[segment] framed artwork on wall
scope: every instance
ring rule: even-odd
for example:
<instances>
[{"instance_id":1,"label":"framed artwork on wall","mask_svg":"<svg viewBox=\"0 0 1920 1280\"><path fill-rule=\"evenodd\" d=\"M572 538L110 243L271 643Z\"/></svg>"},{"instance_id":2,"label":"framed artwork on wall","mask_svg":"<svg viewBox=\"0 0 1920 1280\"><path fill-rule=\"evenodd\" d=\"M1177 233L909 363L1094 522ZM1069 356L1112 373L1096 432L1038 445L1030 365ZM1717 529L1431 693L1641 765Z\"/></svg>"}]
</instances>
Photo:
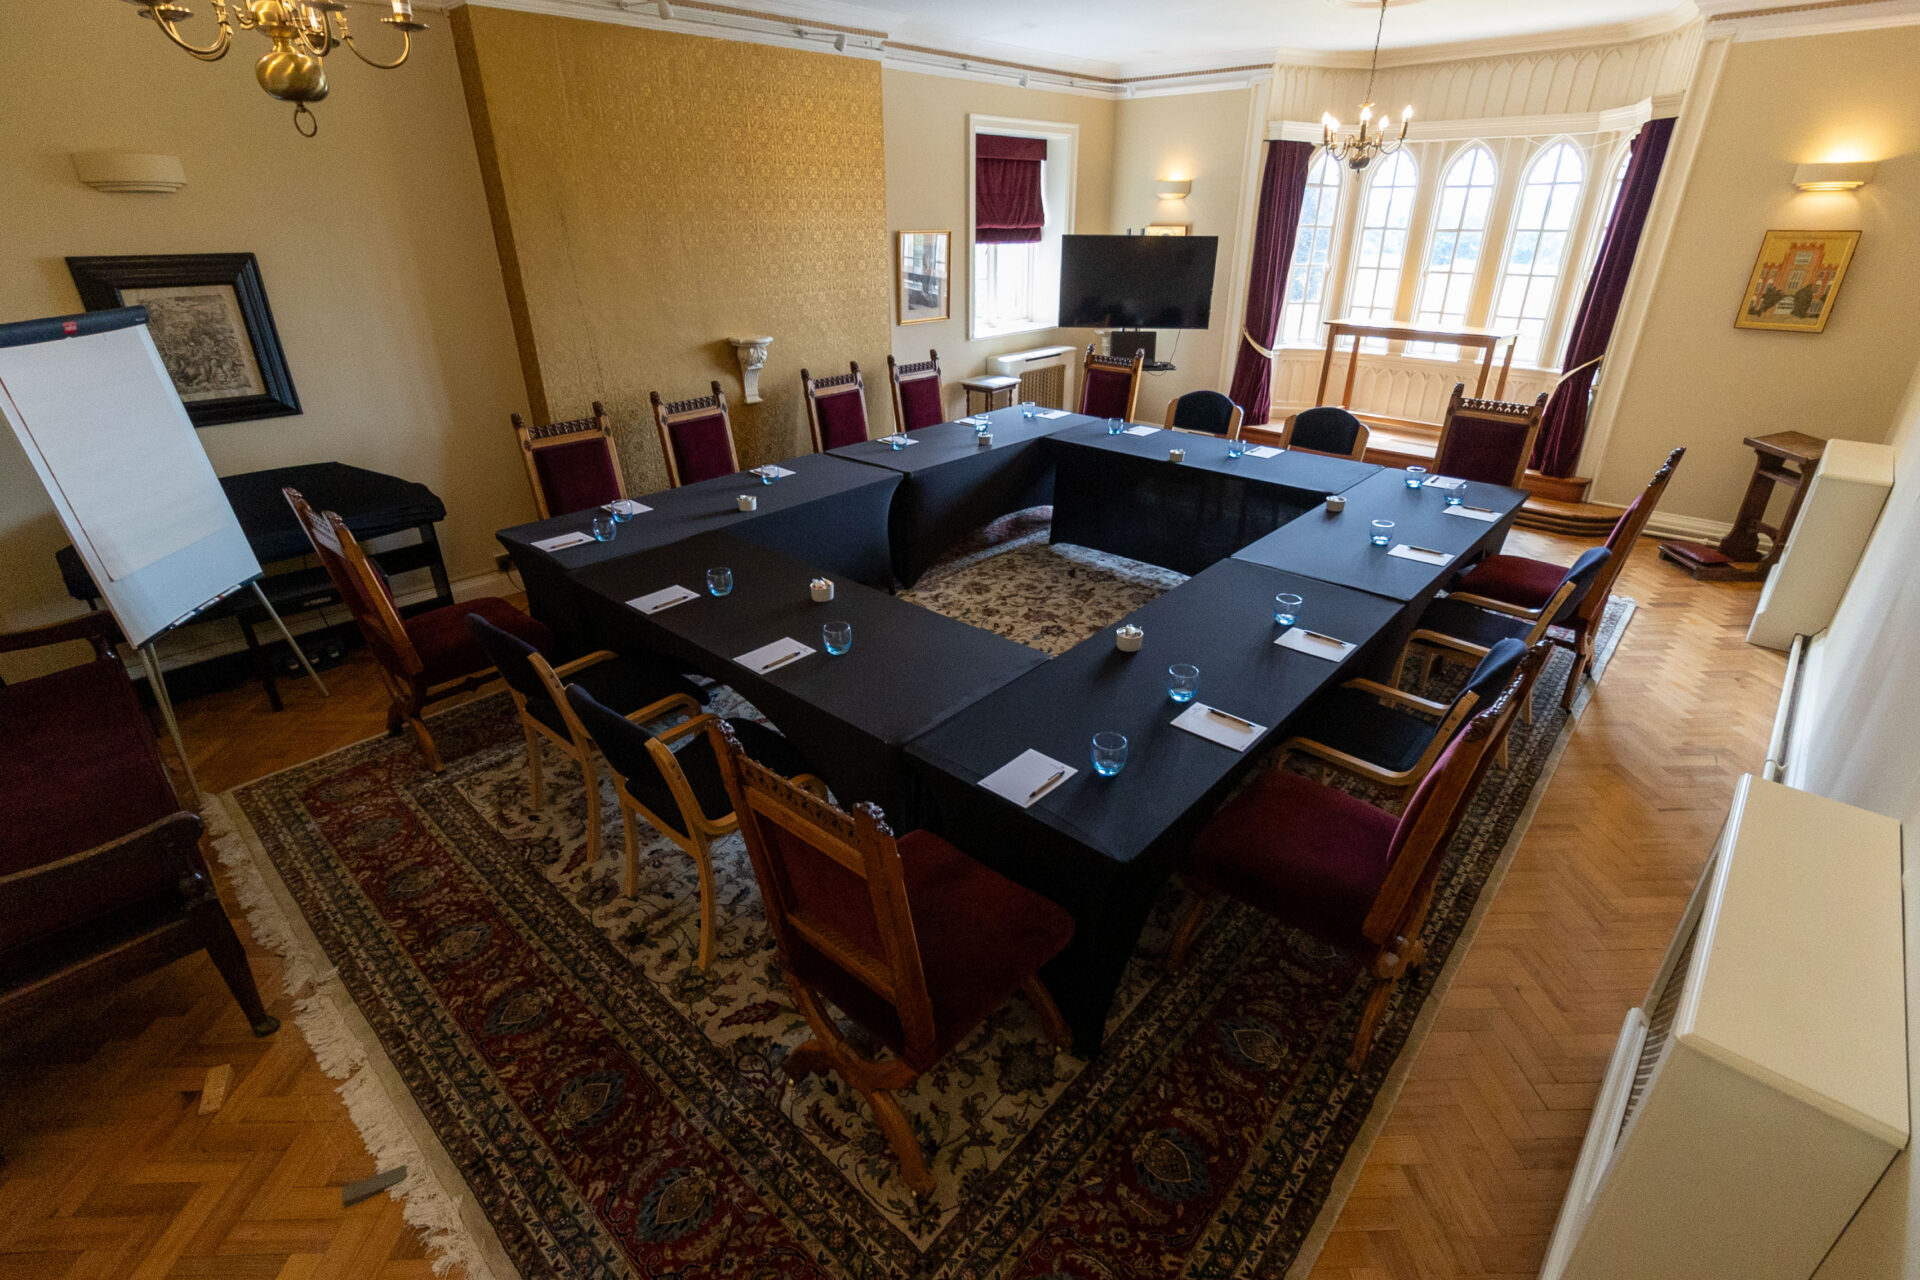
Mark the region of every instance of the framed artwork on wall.
<instances>
[{"instance_id":1,"label":"framed artwork on wall","mask_svg":"<svg viewBox=\"0 0 1920 1280\"><path fill-rule=\"evenodd\" d=\"M943 230L907 230L898 232L898 324L905 325L949 319L951 312L949 261L950 232Z\"/></svg>"},{"instance_id":2,"label":"framed artwork on wall","mask_svg":"<svg viewBox=\"0 0 1920 1280\"><path fill-rule=\"evenodd\" d=\"M1771 230L1766 233L1735 322L1737 328L1819 333L1825 328L1860 237L1860 231Z\"/></svg>"},{"instance_id":3,"label":"framed artwork on wall","mask_svg":"<svg viewBox=\"0 0 1920 1280\"><path fill-rule=\"evenodd\" d=\"M1154 223L1145 228L1144 234L1151 236L1191 236L1191 224L1161 223Z\"/></svg>"},{"instance_id":4,"label":"framed artwork on wall","mask_svg":"<svg viewBox=\"0 0 1920 1280\"><path fill-rule=\"evenodd\" d=\"M250 253L71 257L65 259L84 307L89 311L139 305L148 308L150 333L195 427L302 413L288 369L254 255Z\"/></svg>"}]
</instances>

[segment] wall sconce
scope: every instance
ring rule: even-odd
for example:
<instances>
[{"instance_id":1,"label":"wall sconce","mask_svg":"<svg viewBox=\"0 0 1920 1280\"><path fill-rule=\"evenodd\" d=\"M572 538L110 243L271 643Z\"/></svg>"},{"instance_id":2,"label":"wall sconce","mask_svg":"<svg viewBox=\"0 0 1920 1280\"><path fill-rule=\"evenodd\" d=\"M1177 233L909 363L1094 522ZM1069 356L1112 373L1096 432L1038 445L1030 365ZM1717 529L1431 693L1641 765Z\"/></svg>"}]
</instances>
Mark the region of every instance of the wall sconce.
<instances>
[{"instance_id":1,"label":"wall sconce","mask_svg":"<svg viewBox=\"0 0 1920 1280\"><path fill-rule=\"evenodd\" d=\"M1163 200L1185 200L1191 192L1192 182L1186 179L1176 180L1169 179L1156 181L1156 190L1159 198Z\"/></svg>"},{"instance_id":2,"label":"wall sconce","mask_svg":"<svg viewBox=\"0 0 1920 1280\"><path fill-rule=\"evenodd\" d=\"M1802 163L1795 168L1793 184L1799 191L1817 193L1850 191L1867 184L1874 176L1877 166L1875 162Z\"/></svg>"},{"instance_id":3,"label":"wall sconce","mask_svg":"<svg viewBox=\"0 0 1920 1280\"><path fill-rule=\"evenodd\" d=\"M728 338L728 343L734 347L741 372L745 404L755 404L763 402L758 387L760 373L766 362L772 336L743 338Z\"/></svg>"},{"instance_id":4,"label":"wall sconce","mask_svg":"<svg viewBox=\"0 0 1920 1280\"><path fill-rule=\"evenodd\" d=\"M105 151L70 153L70 158L79 181L96 190L112 193L172 193L184 187L186 178L182 161L176 156Z\"/></svg>"}]
</instances>

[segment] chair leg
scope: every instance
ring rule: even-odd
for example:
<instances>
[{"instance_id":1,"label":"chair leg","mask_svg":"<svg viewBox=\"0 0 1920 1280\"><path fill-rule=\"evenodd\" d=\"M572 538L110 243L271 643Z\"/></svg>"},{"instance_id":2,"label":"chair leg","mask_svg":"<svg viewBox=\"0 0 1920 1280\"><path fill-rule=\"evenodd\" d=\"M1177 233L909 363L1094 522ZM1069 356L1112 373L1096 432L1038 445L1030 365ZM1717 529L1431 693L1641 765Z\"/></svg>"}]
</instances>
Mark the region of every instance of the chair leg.
<instances>
[{"instance_id":1,"label":"chair leg","mask_svg":"<svg viewBox=\"0 0 1920 1280\"><path fill-rule=\"evenodd\" d=\"M1177 927L1168 952L1166 968L1169 972L1176 971L1183 966L1189 948L1196 937L1212 903L1210 895L1203 892L1196 899Z\"/></svg>"},{"instance_id":2,"label":"chair leg","mask_svg":"<svg viewBox=\"0 0 1920 1280\"><path fill-rule=\"evenodd\" d=\"M397 701L390 701L387 711L387 723L386 732L389 737L398 735L406 723L406 717L401 704Z\"/></svg>"},{"instance_id":3,"label":"chair leg","mask_svg":"<svg viewBox=\"0 0 1920 1280\"><path fill-rule=\"evenodd\" d=\"M1055 1046L1061 1049L1069 1049L1072 1043L1072 1034L1051 995L1036 974L1022 981L1021 990L1039 1017L1046 1035Z\"/></svg>"},{"instance_id":4,"label":"chair leg","mask_svg":"<svg viewBox=\"0 0 1920 1280\"><path fill-rule=\"evenodd\" d=\"M818 1037L814 1037L789 1051L782 1065L789 1078L796 1081L814 1075L822 1075L832 1070L834 1063L828 1047Z\"/></svg>"},{"instance_id":5,"label":"chair leg","mask_svg":"<svg viewBox=\"0 0 1920 1280\"><path fill-rule=\"evenodd\" d=\"M1593 642L1591 634L1584 624L1576 624L1572 666L1561 699L1561 708L1570 712L1580 683L1592 666L1593 656Z\"/></svg>"},{"instance_id":6,"label":"chair leg","mask_svg":"<svg viewBox=\"0 0 1920 1280\"><path fill-rule=\"evenodd\" d=\"M532 810L543 811L545 799L540 737L531 726L523 723L523 734L526 743L530 781L530 797Z\"/></svg>"},{"instance_id":7,"label":"chair leg","mask_svg":"<svg viewBox=\"0 0 1920 1280\"><path fill-rule=\"evenodd\" d=\"M1496 754L1496 762L1499 767L1504 770L1509 768L1509 760L1508 737L1503 733Z\"/></svg>"},{"instance_id":8,"label":"chair leg","mask_svg":"<svg viewBox=\"0 0 1920 1280\"><path fill-rule=\"evenodd\" d=\"M426 761L427 766L432 773L439 774L443 772L445 767L436 745L423 719L417 713L407 717L407 724L412 731Z\"/></svg>"},{"instance_id":9,"label":"chair leg","mask_svg":"<svg viewBox=\"0 0 1920 1280\"><path fill-rule=\"evenodd\" d=\"M710 841L704 837L698 837L692 854L699 872L700 896L700 939L697 967L704 972L710 967L714 943L714 899L716 895L713 876Z\"/></svg>"},{"instance_id":10,"label":"chair leg","mask_svg":"<svg viewBox=\"0 0 1920 1280\"><path fill-rule=\"evenodd\" d=\"M1349 1070L1357 1072L1361 1069L1371 1049L1381 1019L1384 1015L1394 979L1381 979L1376 977L1355 1036L1355 1040L1346 1063Z\"/></svg>"},{"instance_id":11,"label":"chair leg","mask_svg":"<svg viewBox=\"0 0 1920 1280\"><path fill-rule=\"evenodd\" d=\"M639 871L638 843L634 811L623 803L620 807L623 824L626 872L625 896L631 899L636 897ZM590 821L597 824L599 815L595 806L590 816Z\"/></svg>"},{"instance_id":12,"label":"chair leg","mask_svg":"<svg viewBox=\"0 0 1920 1280\"><path fill-rule=\"evenodd\" d=\"M279 1019L268 1013L262 1001L243 946L217 900L204 907L217 919L211 919L207 942L207 950L232 995L243 1011L255 1037L266 1037L279 1029Z\"/></svg>"},{"instance_id":13,"label":"chair leg","mask_svg":"<svg viewBox=\"0 0 1920 1280\"><path fill-rule=\"evenodd\" d=\"M586 859L589 866L597 864L602 854L601 842L598 774L590 755L582 755L579 760L583 783L587 821L586 826Z\"/></svg>"},{"instance_id":14,"label":"chair leg","mask_svg":"<svg viewBox=\"0 0 1920 1280\"><path fill-rule=\"evenodd\" d=\"M890 1093L882 1090L861 1088L860 1092L874 1112L877 1123L892 1149L899 1164L902 1180L918 1197L933 1193L935 1184L905 1116Z\"/></svg>"}]
</instances>

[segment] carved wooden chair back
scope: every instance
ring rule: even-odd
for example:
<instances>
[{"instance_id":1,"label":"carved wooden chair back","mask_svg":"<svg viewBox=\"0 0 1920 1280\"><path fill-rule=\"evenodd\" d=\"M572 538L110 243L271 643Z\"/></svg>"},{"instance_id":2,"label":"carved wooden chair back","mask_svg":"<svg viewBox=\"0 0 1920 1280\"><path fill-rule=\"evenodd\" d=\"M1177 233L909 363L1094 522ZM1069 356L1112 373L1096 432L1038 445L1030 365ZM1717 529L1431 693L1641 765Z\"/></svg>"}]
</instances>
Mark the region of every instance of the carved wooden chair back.
<instances>
[{"instance_id":1,"label":"carved wooden chair back","mask_svg":"<svg viewBox=\"0 0 1920 1280\"><path fill-rule=\"evenodd\" d=\"M1456 383L1451 395L1436 450L1434 467L1438 474L1475 481L1519 487L1531 456L1548 397L1544 392L1531 405L1465 397L1463 383Z\"/></svg>"},{"instance_id":2,"label":"carved wooden chair back","mask_svg":"<svg viewBox=\"0 0 1920 1280\"><path fill-rule=\"evenodd\" d=\"M1603 612L1613 585L1624 568L1632 550L1658 506L1671 479L1686 451L1683 446L1673 449L1642 492L1617 520L1604 545L1612 554L1593 581L1593 585L1574 613L1574 617L1590 624Z\"/></svg>"},{"instance_id":3,"label":"carved wooden chair back","mask_svg":"<svg viewBox=\"0 0 1920 1280\"><path fill-rule=\"evenodd\" d=\"M895 425L898 431L906 432L947 421L940 363L937 351L930 349L928 360L901 365L891 355L887 356Z\"/></svg>"},{"instance_id":4,"label":"carved wooden chair back","mask_svg":"<svg viewBox=\"0 0 1920 1280\"><path fill-rule=\"evenodd\" d=\"M510 415L540 519L599 507L628 496L609 417L602 403L594 401L591 416L531 427L517 413Z\"/></svg>"},{"instance_id":5,"label":"carved wooden chair back","mask_svg":"<svg viewBox=\"0 0 1920 1280\"><path fill-rule=\"evenodd\" d=\"M673 402L664 401L657 391L650 392L650 400L671 487L677 487L737 472L739 467L727 401L718 381L711 382L711 394Z\"/></svg>"},{"instance_id":6,"label":"carved wooden chair back","mask_svg":"<svg viewBox=\"0 0 1920 1280\"><path fill-rule=\"evenodd\" d=\"M850 362L850 373L814 379L805 367L800 371L814 451L820 452L868 440L869 432L863 377L856 362Z\"/></svg>"},{"instance_id":7,"label":"carved wooden chair back","mask_svg":"<svg viewBox=\"0 0 1920 1280\"><path fill-rule=\"evenodd\" d=\"M425 667L404 626L384 574L372 563L338 513L315 511L295 488L282 489L317 555L380 666L390 691L403 700L412 697L413 680Z\"/></svg>"},{"instance_id":8,"label":"carved wooden chair back","mask_svg":"<svg viewBox=\"0 0 1920 1280\"><path fill-rule=\"evenodd\" d=\"M1137 351L1130 357L1096 355L1093 344L1089 344L1084 355L1079 413L1098 418L1119 418L1130 422L1134 416L1145 358L1144 351Z\"/></svg>"}]
</instances>

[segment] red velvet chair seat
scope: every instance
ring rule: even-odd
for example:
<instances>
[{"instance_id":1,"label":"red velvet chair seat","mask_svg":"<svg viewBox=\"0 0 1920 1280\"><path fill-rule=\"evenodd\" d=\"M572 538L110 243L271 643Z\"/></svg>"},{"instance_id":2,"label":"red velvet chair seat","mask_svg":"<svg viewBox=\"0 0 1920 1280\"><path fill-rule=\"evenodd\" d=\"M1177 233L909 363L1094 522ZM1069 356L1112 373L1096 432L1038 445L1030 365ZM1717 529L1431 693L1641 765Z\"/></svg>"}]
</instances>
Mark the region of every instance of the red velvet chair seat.
<instances>
[{"instance_id":1,"label":"red velvet chair seat","mask_svg":"<svg viewBox=\"0 0 1920 1280\"><path fill-rule=\"evenodd\" d=\"M1522 421L1498 421L1476 418L1455 420L1445 433L1435 468L1440 475L1499 485L1512 485L1524 451L1530 443L1531 425Z\"/></svg>"},{"instance_id":2,"label":"red velvet chair seat","mask_svg":"<svg viewBox=\"0 0 1920 1280\"><path fill-rule=\"evenodd\" d=\"M620 497L619 484L610 452L604 439L597 438L549 445L534 450L532 456L550 514L556 516L581 511L611 503Z\"/></svg>"},{"instance_id":3,"label":"red velvet chair seat","mask_svg":"<svg viewBox=\"0 0 1920 1280\"><path fill-rule=\"evenodd\" d=\"M1485 558L1455 581L1448 590L1470 593L1518 607L1536 610L1544 606L1561 584L1566 574L1565 567L1521 556L1498 554Z\"/></svg>"},{"instance_id":4,"label":"red velvet chair seat","mask_svg":"<svg viewBox=\"0 0 1920 1280\"><path fill-rule=\"evenodd\" d=\"M1081 412L1086 415L1099 418L1127 417L1133 377L1129 371L1096 367L1088 368L1085 375Z\"/></svg>"},{"instance_id":5,"label":"red velvet chair seat","mask_svg":"<svg viewBox=\"0 0 1920 1280\"><path fill-rule=\"evenodd\" d=\"M923 427L938 424L946 420L944 407L941 401L940 379L936 377L923 377L900 381L899 393L907 430L916 430Z\"/></svg>"},{"instance_id":6,"label":"red velvet chair seat","mask_svg":"<svg viewBox=\"0 0 1920 1280\"><path fill-rule=\"evenodd\" d=\"M858 390L817 396L815 405L820 427L823 448L828 450L865 441L869 438L864 396Z\"/></svg>"},{"instance_id":7,"label":"red velvet chair seat","mask_svg":"<svg viewBox=\"0 0 1920 1280\"><path fill-rule=\"evenodd\" d=\"M416 678L421 685L434 685L493 668L493 662L466 625L467 614L475 614L547 654L555 650L554 636L545 625L499 597L486 597L442 607L404 620L403 626L423 666Z\"/></svg>"},{"instance_id":8,"label":"red velvet chair seat","mask_svg":"<svg viewBox=\"0 0 1920 1280\"><path fill-rule=\"evenodd\" d=\"M682 486L734 473L735 468L725 417L716 412L712 415L675 422L669 426L677 468Z\"/></svg>"}]
</instances>

